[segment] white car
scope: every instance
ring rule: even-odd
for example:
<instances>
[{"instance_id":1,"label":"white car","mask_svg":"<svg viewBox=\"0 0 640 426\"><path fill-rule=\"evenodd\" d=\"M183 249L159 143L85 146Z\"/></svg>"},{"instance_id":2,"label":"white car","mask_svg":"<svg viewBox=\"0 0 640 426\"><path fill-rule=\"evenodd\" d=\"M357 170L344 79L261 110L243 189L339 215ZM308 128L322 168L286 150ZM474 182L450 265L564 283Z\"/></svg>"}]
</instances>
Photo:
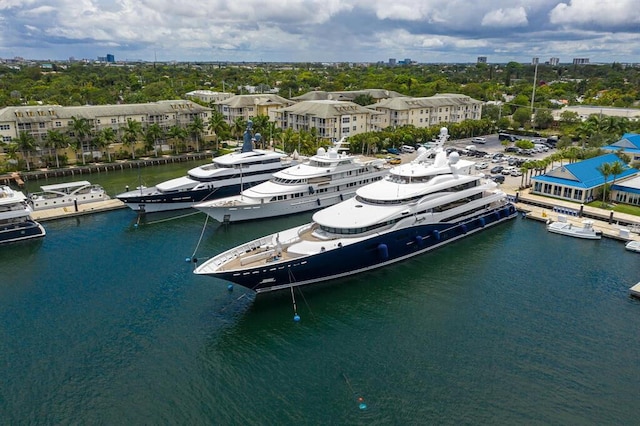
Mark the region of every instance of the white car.
<instances>
[{"instance_id":1,"label":"white car","mask_svg":"<svg viewBox=\"0 0 640 426\"><path fill-rule=\"evenodd\" d=\"M482 137L473 137L471 141L472 143L481 144L485 144L486 142L486 138Z\"/></svg>"},{"instance_id":2,"label":"white car","mask_svg":"<svg viewBox=\"0 0 640 426\"><path fill-rule=\"evenodd\" d=\"M488 163L484 162L480 162L482 163L476 163L476 169L484 169L488 168Z\"/></svg>"},{"instance_id":3,"label":"white car","mask_svg":"<svg viewBox=\"0 0 640 426\"><path fill-rule=\"evenodd\" d=\"M522 174L521 170L517 169L515 169L511 171L511 176L517 177L522 176Z\"/></svg>"}]
</instances>

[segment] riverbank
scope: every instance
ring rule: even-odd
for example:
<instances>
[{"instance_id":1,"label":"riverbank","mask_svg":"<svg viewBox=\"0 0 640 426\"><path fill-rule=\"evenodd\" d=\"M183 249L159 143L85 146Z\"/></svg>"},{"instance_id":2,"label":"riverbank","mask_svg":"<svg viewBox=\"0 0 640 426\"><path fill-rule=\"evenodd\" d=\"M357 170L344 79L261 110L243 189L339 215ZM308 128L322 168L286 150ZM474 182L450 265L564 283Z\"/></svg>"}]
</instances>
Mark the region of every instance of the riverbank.
<instances>
[{"instance_id":1,"label":"riverbank","mask_svg":"<svg viewBox=\"0 0 640 426\"><path fill-rule=\"evenodd\" d=\"M167 155L155 158L145 157L133 160L123 160L110 163L95 163L84 165L73 166L57 169L50 169L46 168L25 172L14 172L0 176L0 182L6 185L15 184L20 187L24 186L25 182L61 177L76 177L118 171L179 163L209 158L213 155L211 151L205 151L200 153L193 153L176 156Z\"/></svg>"}]
</instances>

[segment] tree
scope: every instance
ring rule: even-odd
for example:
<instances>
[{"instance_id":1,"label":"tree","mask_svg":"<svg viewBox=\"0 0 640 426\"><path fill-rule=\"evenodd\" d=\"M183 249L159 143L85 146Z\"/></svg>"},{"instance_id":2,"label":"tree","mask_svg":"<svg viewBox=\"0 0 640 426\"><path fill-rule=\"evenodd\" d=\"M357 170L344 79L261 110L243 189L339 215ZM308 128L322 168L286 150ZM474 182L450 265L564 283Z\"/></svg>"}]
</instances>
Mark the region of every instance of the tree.
<instances>
[{"instance_id":1,"label":"tree","mask_svg":"<svg viewBox=\"0 0 640 426\"><path fill-rule=\"evenodd\" d=\"M163 138L164 132L160 126L156 123L152 123L144 132L145 148L146 152L153 149L156 157L158 156L158 145L157 143L159 139Z\"/></svg>"},{"instance_id":2,"label":"tree","mask_svg":"<svg viewBox=\"0 0 640 426\"><path fill-rule=\"evenodd\" d=\"M34 137L29 133L25 131L21 131L17 140L17 148L22 154L26 162L27 170L30 171L30 161L29 154L35 150L36 146L36 142Z\"/></svg>"},{"instance_id":3,"label":"tree","mask_svg":"<svg viewBox=\"0 0 640 426\"><path fill-rule=\"evenodd\" d=\"M169 130L167 134L170 139L171 137L174 141L174 151L177 155L180 150L184 149L184 143L187 137L187 130L177 125L173 125Z\"/></svg>"},{"instance_id":4,"label":"tree","mask_svg":"<svg viewBox=\"0 0 640 426\"><path fill-rule=\"evenodd\" d=\"M542 129L546 129L550 127L554 120L550 110L546 109L537 109L536 111L534 120L536 128Z\"/></svg>"},{"instance_id":5,"label":"tree","mask_svg":"<svg viewBox=\"0 0 640 426\"><path fill-rule=\"evenodd\" d=\"M204 123L202 119L199 115L196 115L190 123L189 122L188 129L189 133L195 138L196 146L196 152L199 152L199 143L200 137L204 129Z\"/></svg>"},{"instance_id":6,"label":"tree","mask_svg":"<svg viewBox=\"0 0 640 426\"><path fill-rule=\"evenodd\" d=\"M597 167L598 171L602 174L604 178L603 193L602 207L605 207L606 196L607 182L608 178L612 173L612 164L610 163L604 163Z\"/></svg>"},{"instance_id":7,"label":"tree","mask_svg":"<svg viewBox=\"0 0 640 426\"><path fill-rule=\"evenodd\" d=\"M531 119L531 112L530 108L524 107L520 107L522 108L519 108L514 112L512 116L512 120L516 123L517 123L518 127L524 127L525 123L529 123Z\"/></svg>"},{"instance_id":8,"label":"tree","mask_svg":"<svg viewBox=\"0 0 640 426\"><path fill-rule=\"evenodd\" d=\"M135 144L137 140L138 135L142 133L142 126L140 122L131 119L127 119L127 124L124 129L123 143L127 146L131 147L132 158L135 159Z\"/></svg>"},{"instance_id":9,"label":"tree","mask_svg":"<svg viewBox=\"0 0 640 426\"><path fill-rule=\"evenodd\" d=\"M48 148L53 150L55 156L56 162L56 168L60 168L60 164L59 159L58 150L64 148L68 146L68 137L63 133L57 130L53 129L47 131L47 140L46 145Z\"/></svg>"},{"instance_id":10,"label":"tree","mask_svg":"<svg viewBox=\"0 0 640 426\"><path fill-rule=\"evenodd\" d=\"M72 124L72 128L74 132L76 138L79 143L74 146L79 147L82 153L82 159L83 165L86 164L85 159L85 145L87 145L87 139L91 132L91 125L86 118L79 118L72 116L73 123Z\"/></svg>"},{"instance_id":11,"label":"tree","mask_svg":"<svg viewBox=\"0 0 640 426\"><path fill-rule=\"evenodd\" d=\"M241 117L237 117L233 122L233 123L231 127L231 132L232 134L236 139L238 142L241 135L242 136L247 126L247 122Z\"/></svg>"},{"instance_id":12,"label":"tree","mask_svg":"<svg viewBox=\"0 0 640 426\"><path fill-rule=\"evenodd\" d=\"M221 136L226 133L229 129L228 125L224 119L224 115L218 111L214 111L211 116L208 122L208 130L214 134L216 145L216 151L220 150L219 149L219 141Z\"/></svg>"},{"instance_id":13,"label":"tree","mask_svg":"<svg viewBox=\"0 0 640 426\"><path fill-rule=\"evenodd\" d=\"M96 140L97 146L101 149L106 149L108 157L108 161L111 162L110 146L116 139L116 134L112 127L107 127L102 129L98 133Z\"/></svg>"}]
</instances>

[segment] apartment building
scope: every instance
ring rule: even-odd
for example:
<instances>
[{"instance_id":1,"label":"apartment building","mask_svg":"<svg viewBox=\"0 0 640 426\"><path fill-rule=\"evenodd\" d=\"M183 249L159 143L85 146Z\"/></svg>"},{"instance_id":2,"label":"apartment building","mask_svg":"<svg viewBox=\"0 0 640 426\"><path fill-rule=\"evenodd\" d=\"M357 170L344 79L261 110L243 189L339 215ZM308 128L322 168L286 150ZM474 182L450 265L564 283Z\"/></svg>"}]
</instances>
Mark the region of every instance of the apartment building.
<instances>
[{"instance_id":1,"label":"apartment building","mask_svg":"<svg viewBox=\"0 0 640 426\"><path fill-rule=\"evenodd\" d=\"M220 102L228 99L234 96L234 93L224 92L220 92L208 90L194 90L185 94L185 97L191 99L196 99L208 103L208 104Z\"/></svg>"},{"instance_id":2,"label":"apartment building","mask_svg":"<svg viewBox=\"0 0 640 426\"><path fill-rule=\"evenodd\" d=\"M362 89L364 90L346 91L333 91L329 92L325 91L311 91L291 99L297 102L311 100L325 100L348 101L354 101L359 96L369 96L376 102L386 99L400 97L406 97L406 96L397 92L383 89Z\"/></svg>"},{"instance_id":3,"label":"apartment building","mask_svg":"<svg viewBox=\"0 0 640 426\"><path fill-rule=\"evenodd\" d=\"M316 129L318 137L330 140L338 140L342 138L370 131L372 118L380 113L352 102L332 100L311 100L309 101L302 101L287 107L275 110L275 119L278 126L283 129L291 129L295 131Z\"/></svg>"},{"instance_id":4,"label":"apartment building","mask_svg":"<svg viewBox=\"0 0 640 426\"><path fill-rule=\"evenodd\" d=\"M391 126L398 126L411 125L422 128L447 123L457 123L467 120L480 120L482 112L482 102L461 94L439 94L434 96L414 98L410 97L399 97L382 100L367 107L382 113L371 118L371 131L381 130Z\"/></svg>"},{"instance_id":5,"label":"apartment building","mask_svg":"<svg viewBox=\"0 0 640 426\"><path fill-rule=\"evenodd\" d=\"M40 146L45 141L49 130L57 130L74 138L73 119L83 118L88 121L94 133L108 127L113 128L117 134L121 134L123 128L127 126L128 120L140 122L143 129L152 124L157 124L165 131L175 125L185 127L199 116L206 124L211 114L211 109L187 100L171 100L140 104L77 106L65 107L57 105L50 105L7 107L0 109L0 139L6 143L18 138L21 132L26 132L32 135Z\"/></svg>"},{"instance_id":6,"label":"apartment building","mask_svg":"<svg viewBox=\"0 0 640 426\"><path fill-rule=\"evenodd\" d=\"M248 95L236 95L222 101L215 103L215 107L223 115L226 122L231 126L239 117L245 122L254 117L261 115L268 116L270 121L275 121L276 117L274 111L281 108L286 107L294 103L294 102L275 94L252 94Z\"/></svg>"}]
</instances>

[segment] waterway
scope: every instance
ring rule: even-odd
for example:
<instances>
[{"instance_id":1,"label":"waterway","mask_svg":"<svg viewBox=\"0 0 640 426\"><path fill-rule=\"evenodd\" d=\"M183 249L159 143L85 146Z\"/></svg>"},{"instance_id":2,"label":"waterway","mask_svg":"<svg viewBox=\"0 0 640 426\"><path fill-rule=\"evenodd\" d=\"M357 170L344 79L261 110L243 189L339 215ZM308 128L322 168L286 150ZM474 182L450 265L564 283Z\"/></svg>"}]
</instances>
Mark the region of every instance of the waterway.
<instances>
[{"instance_id":1,"label":"waterway","mask_svg":"<svg viewBox=\"0 0 640 426\"><path fill-rule=\"evenodd\" d=\"M294 309L290 293L257 297L239 287L229 291L226 282L193 274L192 256L201 260L249 239L308 221L312 214L221 226L196 213L176 220L137 222L133 211L122 210L44 223L48 234L43 240L0 247L0 416L3 424L163 424L218 425L281 424L636 424L640 369L640 341L637 330L640 301L628 297L628 288L640 280L640 258L615 240L584 241L548 233L540 222L520 218L394 266L294 293L300 322L293 322ZM113 187L132 183L125 178Z\"/></svg>"}]
</instances>

